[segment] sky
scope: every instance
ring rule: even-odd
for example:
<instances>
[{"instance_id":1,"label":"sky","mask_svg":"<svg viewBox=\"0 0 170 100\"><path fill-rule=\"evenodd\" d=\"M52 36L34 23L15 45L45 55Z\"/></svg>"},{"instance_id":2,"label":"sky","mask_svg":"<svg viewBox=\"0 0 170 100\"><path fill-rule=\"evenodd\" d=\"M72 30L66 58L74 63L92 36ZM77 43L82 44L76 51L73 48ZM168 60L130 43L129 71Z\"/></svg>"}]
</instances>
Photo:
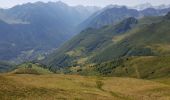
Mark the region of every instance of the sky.
<instances>
[{"instance_id":1,"label":"sky","mask_svg":"<svg viewBox=\"0 0 170 100\"><path fill-rule=\"evenodd\" d=\"M151 3L153 5L169 4L170 4L170 0L0 0L0 8L9 8L14 6L20 4L31 2L35 2L40 1L47 2L51 1L54 2L61 1L71 6L81 5L88 6L98 6L103 7L110 4L124 5L129 6L133 6L146 3Z\"/></svg>"}]
</instances>

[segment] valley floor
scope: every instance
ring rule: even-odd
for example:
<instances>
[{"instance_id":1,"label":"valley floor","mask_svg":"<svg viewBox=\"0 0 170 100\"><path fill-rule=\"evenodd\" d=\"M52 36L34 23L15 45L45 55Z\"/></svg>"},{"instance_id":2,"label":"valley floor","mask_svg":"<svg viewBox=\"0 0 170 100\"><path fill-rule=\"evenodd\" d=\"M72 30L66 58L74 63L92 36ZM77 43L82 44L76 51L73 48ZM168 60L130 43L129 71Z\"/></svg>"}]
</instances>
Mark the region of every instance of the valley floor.
<instances>
[{"instance_id":1,"label":"valley floor","mask_svg":"<svg viewBox=\"0 0 170 100\"><path fill-rule=\"evenodd\" d=\"M64 75L60 74L60 75L55 74L41 75L37 75L15 74L1 74L0 77L0 100L54 100L170 100L170 80L168 79L146 80L130 78L107 77L97 77L90 76L68 75Z\"/></svg>"}]
</instances>

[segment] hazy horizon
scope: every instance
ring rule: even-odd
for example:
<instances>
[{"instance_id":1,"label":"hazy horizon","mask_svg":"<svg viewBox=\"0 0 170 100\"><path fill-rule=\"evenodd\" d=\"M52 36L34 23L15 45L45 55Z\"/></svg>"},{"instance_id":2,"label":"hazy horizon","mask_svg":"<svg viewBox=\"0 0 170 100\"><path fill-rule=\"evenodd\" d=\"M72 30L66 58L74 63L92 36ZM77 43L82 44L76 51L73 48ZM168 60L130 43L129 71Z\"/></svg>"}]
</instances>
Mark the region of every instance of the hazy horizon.
<instances>
[{"instance_id":1,"label":"hazy horizon","mask_svg":"<svg viewBox=\"0 0 170 100\"><path fill-rule=\"evenodd\" d=\"M61 1L69 5L70 6L75 6L79 5L88 6L96 6L103 7L111 4L116 5L122 5L131 6L131 7L136 5L148 3L152 4L154 6L160 5L165 4L163 5L168 5L170 4L170 0L127 0L129 1L125 0L118 0L120 1L112 0L106 0L108 1L104 0L21 0L23 1L19 0L7 0L9 1L0 0L0 8L8 8L12 7L16 5L22 5L20 4L30 3L28 2L32 3L40 1L43 2L54 2Z\"/></svg>"}]
</instances>

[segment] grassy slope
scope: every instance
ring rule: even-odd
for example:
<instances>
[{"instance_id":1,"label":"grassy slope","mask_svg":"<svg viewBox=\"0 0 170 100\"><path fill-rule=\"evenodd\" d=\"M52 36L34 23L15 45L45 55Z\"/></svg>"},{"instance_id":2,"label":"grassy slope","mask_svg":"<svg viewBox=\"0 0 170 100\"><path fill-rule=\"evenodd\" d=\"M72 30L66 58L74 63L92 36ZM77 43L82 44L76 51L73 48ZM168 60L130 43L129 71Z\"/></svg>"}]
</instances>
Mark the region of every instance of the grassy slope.
<instances>
[{"instance_id":1,"label":"grassy slope","mask_svg":"<svg viewBox=\"0 0 170 100\"><path fill-rule=\"evenodd\" d=\"M21 99L38 100L36 99L45 100L78 100L169 100L170 98L170 85L168 84L161 83L150 81L137 79L129 78L120 78L112 77L114 78L102 77L89 77L73 75L57 75L53 74L47 75L29 75L19 74L21 75L15 74L2 74L4 75L0 75L0 99L11 100L11 99L16 100Z\"/></svg>"},{"instance_id":2,"label":"grassy slope","mask_svg":"<svg viewBox=\"0 0 170 100\"><path fill-rule=\"evenodd\" d=\"M131 28L131 26L135 25L137 22L137 20L133 18L129 18L114 26L112 25L103 27L100 29L88 29L84 31L83 31L72 39L64 44L61 48L59 48L56 52L52 54L47 58L45 62L49 65L56 66L71 66L80 62L80 65L82 60L87 58L87 60L91 58L91 56L97 52L102 50L106 47L113 42L112 39L113 36L116 36L122 34L126 31L130 30ZM82 62L83 63L85 63L85 61Z\"/></svg>"},{"instance_id":3,"label":"grassy slope","mask_svg":"<svg viewBox=\"0 0 170 100\"><path fill-rule=\"evenodd\" d=\"M119 59L107 62L95 65L88 67L82 68L82 70L78 72L79 74L88 75L96 75L111 76L128 77L132 77L146 79L164 78L166 78L170 77L170 57L168 56L157 57L155 56L143 56L139 57L133 57L121 59Z\"/></svg>"},{"instance_id":4,"label":"grassy slope","mask_svg":"<svg viewBox=\"0 0 170 100\"><path fill-rule=\"evenodd\" d=\"M67 42L54 53L47 57L47 58L44 62L50 66L56 67L60 67L80 65L86 64L90 62L96 62L112 60L112 58L122 56L124 53L125 52L129 50L126 43L122 42L121 41L128 37L137 33L141 30L146 27L150 24L155 23L159 23L164 19L161 17L147 17L138 21L138 23L135 28L133 27L136 22L137 21L130 19L132 20L127 19L118 24L114 26L113 25L107 26L105 26L99 29L88 29L82 32ZM145 51L151 50L149 49L141 48L137 48ZM132 25L133 29L131 31L130 28ZM146 32L144 35L148 36ZM111 51L115 48L114 52Z\"/></svg>"},{"instance_id":5,"label":"grassy slope","mask_svg":"<svg viewBox=\"0 0 170 100\"><path fill-rule=\"evenodd\" d=\"M10 73L19 74L49 74L53 72L51 72L47 69L43 68L41 65L29 63L24 63L18 66L17 67L14 71L10 72ZM31 65L31 67L28 66Z\"/></svg>"},{"instance_id":6,"label":"grassy slope","mask_svg":"<svg viewBox=\"0 0 170 100\"><path fill-rule=\"evenodd\" d=\"M158 55L156 56L163 55L169 55L170 53L169 44L170 46L170 27L169 29L170 24L170 20L164 18L164 20L160 22L155 23L142 27L139 29L134 29L127 33L128 34L132 34L130 35L125 37L118 41L116 44L112 43L113 44L106 48L102 51L97 53L91 60L91 61L98 62L108 61L113 59L115 58L127 56L151 56Z\"/></svg>"}]
</instances>

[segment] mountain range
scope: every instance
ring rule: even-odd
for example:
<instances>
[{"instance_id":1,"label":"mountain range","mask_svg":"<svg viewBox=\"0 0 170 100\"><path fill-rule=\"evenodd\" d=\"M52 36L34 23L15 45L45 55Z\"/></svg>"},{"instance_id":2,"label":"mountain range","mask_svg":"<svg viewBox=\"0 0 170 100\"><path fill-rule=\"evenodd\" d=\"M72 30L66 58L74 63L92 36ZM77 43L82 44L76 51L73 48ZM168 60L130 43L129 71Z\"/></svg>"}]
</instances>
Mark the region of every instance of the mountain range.
<instances>
[{"instance_id":1,"label":"mountain range","mask_svg":"<svg viewBox=\"0 0 170 100\"><path fill-rule=\"evenodd\" d=\"M123 52L130 49L121 46L127 43L111 43L113 42L123 40L125 35L129 36L128 32L135 31L145 26L162 21L162 16L166 15L170 10L170 8L157 9L155 8L147 8L143 10L138 10L130 8L124 6L110 5L104 8L95 7L91 6L77 6L73 7L69 6L62 2L50 2L46 3L41 2L29 3L21 5L16 6L8 9L0 9L0 37L0 46L0 60L5 61L11 61L17 63L21 63L25 61L40 60L46 65L51 66L54 68L78 65L82 65L108 61L113 59L117 57L121 57ZM132 55L136 52L141 52L140 50L152 51L150 49L142 48L138 51L134 50L132 53L128 53L128 55ZM110 52L109 50L115 50L113 54L108 52ZM119 48L116 46L119 45ZM109 55L106 55L107 52ZM120 53L119 55L118 50Z\"/></svg>"},{"instance_id":2,"label":"mountain range","mask_svg":"<svg viewBox=\"0 0 170 100\"><path fill-rule=\"evenodd\" d=\"M43 57L40 55L45 55L43 54L47 53L53 49L57 48L64 42L74 35L75 35L75 27L81 22L91 15L91 14L99 9L100 8L94 7L82 7L84 6L71 7L61 2L55 2L57 3L51 2L45 3L41 2L37 2L35 3L29 3L21 5L19 5L9 9L1 9L0 12L0 45L0 60L13 60L19 62L36 58L38 56ZM86 11L86 14L82 13Z\"/></svg>"},{"instance_id":3,"label":"mountain range","mask_svg":"<svg viewBox=\"0 0 170 100\"><path fill-rule=\"evenodd\" d=\"M112 24L114 25L118 23L124 19L130 17L134 17L138 19L146 16L161 16L166 14L170 11L170 7L158 9L154 8L147 8L139 11L139 10L126 7L127 6L118 6L114 5L110 5L106 7L99 11L98 11L91 16L80 24L79 27L79 29L93 28L101 28L103 26L107 25Z\"/></svg>"},{"instance_id":4,"label":"mountain range","mask_svg":"<svg viewBox=\"0 0 170 100\"><path fill-rule=\"evenodd\" d=\"M139 10L143 10L147 8L149 8L162 9L169 8L170 6L170 5L166 5L164 4L156 6L151 5L153 4L148 3L144 3L144 4L137 5L131 8L133 8Z\"/></svg>"}]
</instances>

